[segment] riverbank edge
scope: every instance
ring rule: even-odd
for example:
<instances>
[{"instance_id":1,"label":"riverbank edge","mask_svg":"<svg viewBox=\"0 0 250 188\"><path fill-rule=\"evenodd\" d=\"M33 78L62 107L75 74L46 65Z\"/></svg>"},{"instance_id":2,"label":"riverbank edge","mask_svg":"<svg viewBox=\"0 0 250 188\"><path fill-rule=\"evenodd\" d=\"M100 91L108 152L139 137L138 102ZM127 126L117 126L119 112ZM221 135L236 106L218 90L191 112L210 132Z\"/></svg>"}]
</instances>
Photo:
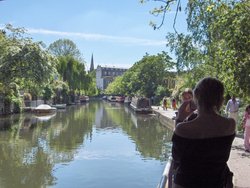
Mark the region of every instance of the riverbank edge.
<instances>
[{"instance_id":1,"label":"riverbank edge","mask_svg":"<svg viewBox=\"0 0 250 188\"><path fill-rule=\"evenodd\" d=\"M250 153L245 152L244 147L244 143L243 136L242 134L238 134L234 139L228 163L228 165L230 169L234 174L234 187L237 188L250 188L250 178L247 177L247 175L250 171ZM175 111L171 109L163 110L162 107L156 106L152 106L153 111L156 115L156 116L162 124L166 126L171 130L172 130L173 132L175 123L174 124Z\"/></svg>"}]
</instances>

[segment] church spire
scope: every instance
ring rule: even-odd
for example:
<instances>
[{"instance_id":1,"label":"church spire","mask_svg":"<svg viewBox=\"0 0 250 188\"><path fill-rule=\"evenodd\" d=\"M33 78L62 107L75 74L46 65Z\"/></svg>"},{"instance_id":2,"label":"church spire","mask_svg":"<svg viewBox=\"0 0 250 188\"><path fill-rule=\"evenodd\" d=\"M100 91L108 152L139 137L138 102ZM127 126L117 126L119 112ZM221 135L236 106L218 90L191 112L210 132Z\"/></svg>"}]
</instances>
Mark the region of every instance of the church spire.
<instances>
[{"instance_id":1,"label":"church spire","mask_svg":"<svg viewBox=\"0 0 250 188\"><path fill-rule=\"evenodd\" d=\"M91 73L94 69L94 65L93 54L92 52L91 63L90 67L90 71Z\"/></svg>"}]
</instances>

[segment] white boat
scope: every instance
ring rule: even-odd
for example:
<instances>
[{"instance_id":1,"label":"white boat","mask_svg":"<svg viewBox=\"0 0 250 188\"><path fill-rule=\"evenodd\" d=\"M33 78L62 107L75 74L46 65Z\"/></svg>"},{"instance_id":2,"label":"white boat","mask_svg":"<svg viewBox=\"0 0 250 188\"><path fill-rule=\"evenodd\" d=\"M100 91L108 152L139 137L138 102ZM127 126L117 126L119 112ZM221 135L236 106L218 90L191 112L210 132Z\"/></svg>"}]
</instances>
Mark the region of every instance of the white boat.
<instances>
[{"instance_id":1,"label":"white boat","mask_svg":"<svg viewBox=\"0 0 250 188\"><path fill-rule=\"evenodd\" d=\"M116 96L110 96L106 99L110 102L116 102Z\"/></svg>"},{"instance_id":2,"label":"white boat","mask_svg":"<svg viewBox=\"0 0 250 188\"><path fill-rule=\"evenodd\" d=\"M49 106L51 105L43 104L42 104L33 109L33 112L41 114L47 114L56 112L56 110L57 108Z\"/></svg>"}]
</instances>

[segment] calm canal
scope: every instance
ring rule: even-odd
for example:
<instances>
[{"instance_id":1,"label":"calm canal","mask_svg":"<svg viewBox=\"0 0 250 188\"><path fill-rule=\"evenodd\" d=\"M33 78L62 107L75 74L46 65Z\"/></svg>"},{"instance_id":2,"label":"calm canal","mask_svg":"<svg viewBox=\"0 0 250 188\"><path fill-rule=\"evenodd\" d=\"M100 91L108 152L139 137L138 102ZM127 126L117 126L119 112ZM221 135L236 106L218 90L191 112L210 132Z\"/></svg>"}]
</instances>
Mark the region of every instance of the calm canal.
<instances>
[{"instance_id":1,"label":"calm canal","mask_svg":"<svg viewBox=\"0 0 250 188\"><path fill-rule=\"evenodd\" d=\"M86 104L66 107L66 110L58 110L53 117L37 117L33 114L24 114L1 118L0 125L0 188L42 188L46 187L69 188L155 188L159 182L170 150L172 132L160 123L154 115L136 115L127 107L122 104L110 103L103 101L91 101Z\"/></svg>"}]
</instances>

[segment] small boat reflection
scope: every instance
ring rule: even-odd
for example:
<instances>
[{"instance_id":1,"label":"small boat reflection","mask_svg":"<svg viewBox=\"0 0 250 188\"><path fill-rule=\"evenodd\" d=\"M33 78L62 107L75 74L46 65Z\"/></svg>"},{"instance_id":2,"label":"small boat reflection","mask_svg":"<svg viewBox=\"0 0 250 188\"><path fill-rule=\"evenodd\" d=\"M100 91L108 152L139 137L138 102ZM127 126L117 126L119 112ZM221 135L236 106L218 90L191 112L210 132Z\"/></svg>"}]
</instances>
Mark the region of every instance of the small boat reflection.
<instances>
[{"instance_id":1,"label":"small boat reflection","mask_svg":"<svg viewBox=\"0 0 250 188\"><path fill-rule=\"evenodd\" d=\"M56 113L55 112L52 114L45 115L43 114L44 115L36 114L33 116L39 121L48 121L54 117L55 115L56 117Z\"/></svg>"},{"instance_id":2,"label":"small boat reflection","mask_svg":"<svg viewBox=\"0 0 250 188\"><path fill-rule=\"evenodd\" d=\"M53 107L57 109L66 109L66 104L55 104L50 106Z\"/></svg>"}]
</instances>

